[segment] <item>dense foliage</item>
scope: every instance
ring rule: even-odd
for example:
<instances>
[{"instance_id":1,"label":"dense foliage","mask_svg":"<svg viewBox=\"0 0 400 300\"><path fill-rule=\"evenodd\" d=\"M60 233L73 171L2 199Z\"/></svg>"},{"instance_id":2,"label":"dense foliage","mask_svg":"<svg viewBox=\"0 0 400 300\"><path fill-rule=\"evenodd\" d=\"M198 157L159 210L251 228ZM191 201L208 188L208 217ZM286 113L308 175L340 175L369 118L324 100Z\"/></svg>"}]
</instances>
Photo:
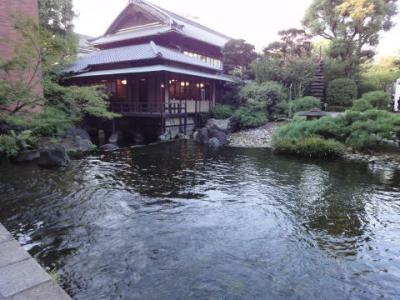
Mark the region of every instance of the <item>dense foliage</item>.
<instances>
[{"instance_id":1,"label":"dense foliage","mask_svg":"<svg viewBox=\"0 0 400 300\"><path fill-rule=\"evenodd\" d=\"M391 56L383 57L378 60L372 64L366 65L364 72L362 72L360 81L359 86L359 90L361 94L366 92L379 90L386 91L400 76L400 67L396 63L396 58Z\"/></svg>"},{"instance_id":2,"label":"dense foliage","mask_svg":"<svg viewBox=\"0 0 400 300\"><path fill-rule=\"evenodd\" d=\"M33 147L36 143L36 138L29 129L16 134L13 130L8 134L0 134L0 155L4 154L8 157L16 155L20 150L29 149Z\"/></svg>"},{"instance_id":3,"label":"dense foliage","mask_svg":"<svg viewBox=\"0 0 400 300\"><path fill-rule=\"evenodd\" d=\"M218 119L224 119L232 117L234 113L234 109L232 106L228 105L221 104L217 104L213 109L211 113L211 117Z\"/></svg>"},{"instance_id":4,"label":"dense foliage","mask_svg":"<svg viewBox=\"0 0 400 300\"><path fill-rule=\"evenodd\" d=\"M308 121L294 121L278 129L275 134L274 139L275 146L279 147L283 141L291 140L294 145L307 138L320 138L326 140L334 140L356 150L365 151L379 150L385 148L398 148L400 137L400 115L381 110L372 109L362 112L351 110L341 116L335 117L324 117L318 120Z\"/></svg>"},{"instance_id":5,"label":"dense foliage","mask_svg":"<svg viewBox=\"0 0 400 300\"><path fill-rule=\"evenodd\" d=\"M223 61L224 69L227 73L232 74L244 79L251 78L252 76L249 68L250 64L257 56L254 46L241 39L238 40L232 39L225 45L222 51L223 57Z\"/></svg>"},{"instance_id":6,"label":"dense foliage","mask_svg":"<svg viewBox=\"0 0 400 300\"><path fill-rule=\"evenodd\" d=\"M357 86L354 80L346 78L339 78L330 82L327 88L327 101L329 106L336 106L349 107L352 105L352 101L357 98Z\"/></svg>"},{"instance_id":7,"label":"dense foliage","mask_svg":"<svg viewBox=\"0 0 400 300\"><path fill-rule=\"evenodd\" d=\"M287 95L283 86L276 82L270 81L261 83L253 82L249 83L242 88L240 92L241 99L244 99L245 105L254 111L259 111L267 114L272 118L273 118L280 114L284 113L287 99Z\"/></svg>"},{"instance_id":8,"label":"dense foliage","mask_svg":"<svg viewBox=\"0 0 400 300\"><path fill-rule=\"evenodd\" d=\"M329 57L335 61L343 70L345 77L353 78L357 77L360 71L360 66L371 59L374 55L373 49L379 42L379 34L383 31L389 31L393 26L392 18L396 14L397 10L396 4L397 0L314 0L312 4L307 11L303 23L312 34L320 36L331 41L329 52Z\"/></svg>"},{"instance_id":9,"label":"dense foliage","mask_svg":"<svg viewBox=\"0 0 400 300\"><path fill-rule=\"evenodd\" d=\"M75 15L73 8L73 0L38 0L39 8L39 22L41 27L47 30L56 34L65 36L73 32L73 19Z\"/></svg>"},{"instance_id":10,"label":"dense foliage","mask_svg":"<svg viewBox=\"0 0 400 300\"><path fill-rule=\"evenodd\" d=\"M321 109L321 101L317 98L311 96L307 96L305 97L299 98L289 102L289 111L291 116L292 116L298 112L303 111L307 111L314 108L318 108Z\"/></svg>"},{"instance_id":11,"label":"dense foliage","mask_svg":"<svg viewBox=\"0 0 400 300\"><path fill-rule=\"evenodd\" d=\"M118 116L108 111L107 95L98 87L61 86L60 82L62 81L61 70L75 57L77 49L77 39L72 30L72 21L74 14L71 0L39 0L40 27L34 21L21 16L15 18L15 29L21 34L22 38L15 48L14 54L10 59L0 61L0 124L7 124L8 131L4 132L0 145L1 151L9 155L16 154L9 150L13 138L10 128L20 132L28 129L35 137L46 136L59 136L69 127L80 121L84 116L89 115L109 119ZM40 84L44 87L44 96L40 96ZM5 136L10 136L8 140Z\"/></svg>"},{"instance_id":12,"label":"dense foliage","mask_svg":"<svg viewBox=\"0 0 400 300\"><path fill-rule=\"evenodd\" d=\"M252 68L254 72L256 81L260 83L268 81L276 81L283 85L290 93L293 98L302 97L306 89L314 78L316 69L316 61L313 55L312 49L312 45L310 41L310 36L307 35L304 30L296 29L291 29L279 32L280 40L269 44L264 50L264 55L260 58L252 63Z\"/></svg>"},{"instance_id":13,"label":"dense foliage","mask_svg":"<svg viewBox=\"0 0 400 300\"><path fill-rule=\"evenodd\" d=\"M336 141L332 140L327 140L317 137L308 137L303 139L293 139L287 138L275 139L274 145L276 152L284 154L290 154L308 157L325 158L330 158L339 157L344 154L345 148L342 144Z\"/></svg>"},{"instance_id":14,"label":"dense foliage","mask_svg":"<svg viewBox=\"0 0 400 300\"><path fill-rule=\"evenodd\" d=\"M390 98L388 94L382 91L375 91L363 94L361 98L354 101L353 103L352 110L359 111L365 111L371 109L377 109L388 110L388 109L390 105Z\"/></svg>"},{"instance_id":15,"label":"dense foliage","mask_svg":"<svg viewBox=\"0 0 400 300\"><path fill-rule=\"evenodd\" d=\"M252 110L251 108L247 107L242 107L237 110L236 110L234 114L234 118L238 121L239 127L239 128L243 129L260 127L266 123L268 119L265 113L261 111Z\"/></svg>"}]
</instances>

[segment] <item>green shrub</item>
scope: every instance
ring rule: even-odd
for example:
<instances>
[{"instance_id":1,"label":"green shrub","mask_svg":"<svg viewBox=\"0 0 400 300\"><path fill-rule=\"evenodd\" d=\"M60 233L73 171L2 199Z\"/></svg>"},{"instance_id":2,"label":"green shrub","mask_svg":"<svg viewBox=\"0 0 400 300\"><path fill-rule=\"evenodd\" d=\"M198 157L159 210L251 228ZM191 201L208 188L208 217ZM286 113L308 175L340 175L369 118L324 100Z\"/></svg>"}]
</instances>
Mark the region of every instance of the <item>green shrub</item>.
<instances>
[{"instance_id":1,"label":"green shrub","mask_svg":"<svg viewBox=\"0 0 400 300\"><path fill-rule=\"evenodd\" d=\"M247 84L242 88L240 92L240 96L245 104L249 107L251 111L261 111L266 112L270 116L272 116L283 113L284 109L281 104L286 101L287 97L284 87L280 84L276 82L270 81L265 82L261 83L252 82Z\"/></svg>"},{"instance_id":2,"label":"green shrub","mask_svg":"<svg viewBox=\"0 0 400 300\"><path fill-rule=\"evenodd\" d=\"M389 108L390 98L388 94L383 91L372 91L374 92L370 92L363 94L361 98L354 101L351 109L354 111L358 111L363 112L372 109L379 109L386 110Z\"/></svg>"},{"instance_id":3,"label":"green shrub","mask_svg":"<svg viewBox=\"0 0 400 300\"><path fill-rule=\"evenodd\" d=\"M362 112L366 111L370 109L373 109L372 105L366 99L362 99L362 98L354 101L351 110Z\"/></svg>"},{"instance_id":4,"label":"green shrub","mask_svg":"<svg viewBox=\"0 0 400 300\"><path fill-rule=\"evenodd\" d=\"M77 119L69 116L62 110L51 107L46 107L43 112L39 114L32 120L32 124L31 126L33 134L37 136L58 136L63 134L68 128L72 127L74 123Z\"/></svg>"},{"instance_id":5,"label":"green shrub","mask_svg":"<svg viewBox=\"0 0 400 300\"><path fill-rule=\"evenodd\" d=\"M265 113L263 112L258 111L254 111L247 107L242 107L234 112L234 118L238 121L240 129L250 128L254 128L259 127L263 125L267 122L267 117Z\"/></svg>"},{"instance_id":6,"label":"green shrub","mask_svg":"<svg viewBox=\"0 0 400 300\"><path fill-rule=\"evenodd\" d=\"M338 117L332 117L328 116L317 120L307 121L303 119L292 122L280 127L276 130L274 135L280 138L288 138L297 139L317 136L328 139L333 139L342 140L346 138L345 133L347 132L344 126L342 119Z\"/></svg>"},{"instance_id":7,"label":"green shrub","mask_svg":"<svg viewBox=\"0 0 400 300\"><path fill-rule=\"evenodd\" d=\"M291 112L291 116L298 112L303 111L307 111L314 108L321 108L321 101L317 98L310 96L305 96L307 97L299 98L294 100L289 103L289 111Z\"/></svg>"},{"instance_id":8,"label":"green shrub","mask_svg":"<svg viewBox=\"0 0 400 300\"><path fill-rule=\"evenodd\" d=\"M389 106L390 102L390 97L386 92L382 91L372 91L374 92L369 92L362 95L361 99L363 99L369 103L374 108L387 110Z\"/></svg>"},{"instance_id":9,"label":"green shrub","mask_svg":"<svg viewBox=\"0 0 400 300\"><path fill-rule=\"evenodd\" d=\"M357 86L354 80L346 78L340 78L332 81L328 84L327 93L327 99L328 105L339 106L349 107L352 105L352 101L357 98Z\"/></svg>"},{"instance_id":10,"label":"green shrub","mask_svg":"<svg viewBox=\"0 0 400 300\"><path fill-rule=\"evenodd\" d=\"M0 134L0 152L4 153L7 157L13 156L17 154L19 150L17 139L15 136L2 134L1 136Z\"/></svg>"},{"instance_id":11,"label":"green shrub","mask_svg":"<svg viewBox=\"0 0 400 300\"><path fill-rule=\"evenodd\" d=\"M232 106L228 105L221 104L217 104L212 111L211 116L217 119L224 119L232 117L234 113L234 110Z\"/></svg>"},{"instance_id":12,"label":"green shrub","mask_svg":"<svg viewBox=\"0 0 400 300\"><path fill-rule=\"evenodd\" d=\"M400 115L383 110L371 109L363 112L350 110L341 116L335 117L324 117L318 120L308 121L300 120L289 123L277 129L274 135L274 139L281 140L299 140L316 137L327 140L331 139L344 144L354 149L363 151L391 147L398 147L400 139Z\"/></svg>"},{"instance_id":13,"label":"green shrub","mask_svg":"<svg viewBox=\"0 0 400 300\"><path fill-rule=\"evenodd\" d=\"M345 149L344 145L336 141L328 139L328 140L317 137L308 137L302 139L280 138L274 138L273 143L275 150L279 153L287 154L291 154L308 157L327 158L331 158L343 156Z\"/></svg>"}]
</instances>

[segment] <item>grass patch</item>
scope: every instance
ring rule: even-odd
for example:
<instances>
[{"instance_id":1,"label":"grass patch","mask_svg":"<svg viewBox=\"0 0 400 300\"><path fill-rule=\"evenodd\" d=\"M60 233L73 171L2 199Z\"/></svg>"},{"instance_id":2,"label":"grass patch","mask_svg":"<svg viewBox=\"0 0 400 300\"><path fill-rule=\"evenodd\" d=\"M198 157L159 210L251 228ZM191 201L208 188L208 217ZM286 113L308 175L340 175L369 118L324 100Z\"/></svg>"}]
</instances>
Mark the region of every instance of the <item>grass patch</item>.
<instances>
[{"instance_id":1,"label":"grass patch","mask_svg":"<svg viewBox=\"0 0 400 300\"><path fill-rule=\"evenodd\" d=\"M339 157L343 155L345 151L345 146L341 143L334 140L329 139L327 140L322 138L316 137L309 137L304 139L284 138L275 140L274 143L275 151L278 153L296 155L305 157L316 158L335 158Z\"/></svg>"}]
</instances>

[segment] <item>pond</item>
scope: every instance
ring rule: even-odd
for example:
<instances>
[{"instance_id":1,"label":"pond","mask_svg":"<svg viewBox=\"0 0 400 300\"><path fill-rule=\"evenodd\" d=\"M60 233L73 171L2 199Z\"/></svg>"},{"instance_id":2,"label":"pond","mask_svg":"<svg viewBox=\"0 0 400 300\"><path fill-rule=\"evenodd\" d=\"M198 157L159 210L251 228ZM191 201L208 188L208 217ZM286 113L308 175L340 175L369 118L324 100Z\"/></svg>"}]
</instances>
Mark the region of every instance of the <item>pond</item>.
<instances>
[{"instance_id":1,"label":"pond","mask_svg":"<svg viewBox=\"0 0 400 300\"><path fill-rule=\"evenodd\" d=\"M319 161L277 156L266 150L225 149L213 152L188 142L177 142L106 154L89 156L73 162L67 170L42 170L32 166L0 165L0 220L43 266L58 273L60 283L74 299L355 299L400 298L400 173L371 169L367 165L341 161Z\"/></svg>"}]
</instances>

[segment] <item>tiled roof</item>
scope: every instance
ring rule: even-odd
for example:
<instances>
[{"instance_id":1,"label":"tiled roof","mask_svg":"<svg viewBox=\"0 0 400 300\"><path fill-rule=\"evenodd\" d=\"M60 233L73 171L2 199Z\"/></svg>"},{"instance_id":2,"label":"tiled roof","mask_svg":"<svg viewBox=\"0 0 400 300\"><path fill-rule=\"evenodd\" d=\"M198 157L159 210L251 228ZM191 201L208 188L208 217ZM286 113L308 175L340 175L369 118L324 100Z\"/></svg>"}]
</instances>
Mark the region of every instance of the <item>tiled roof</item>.
<instances>
[{"instance_id":1,"label":"tiled roof","mask_svg":"<svg viewBox=\"0 0 400 300\"><path fill-rule=\"evenodd\" d=\"M153 66L136 67L119 69L94 71L81 74L74 76L76 78L94 77L101 76L114 75L135 74L142 73L157 72L164 71L177 74L183 74L212 79L224 81L234 82L233 78L227 75L221 74L212 74L204 72L191 70L184 68L175 67L162 65L151 65Z\"/></svg>"},{"instance_id":2,"label":"tiled roof","mask_svg":"<svg viewBox=\"0 0 400 300\"><path fill-rule=\"evenodd\" d=\"M135 5L138 5L142 8L151 12L155 13L168 21L163 24L153 27L147 28L143 28L126 32L102 36L96 39L92 40L93 45L97 45L132 39L147 36L151 36L170 31L176 32L182 35L213 45L217 46L222 48L231 38L195 22L164 9L144 0L135 1Z\"/></svg>"},{"instance_id":3,"label":"tiled roof","mask_svg":"<svg viewBox=\"0 0 400 300\"><path fill-rule=\"evenodd\" d=\"M221 68L212 65L195 58L186 55L178 51L157 45L153 41L147 44L135 45L109 49L97 51L89 54L79 59L73 63L64 70L65 73L79 73L87 70L90 66L135 61L154 59L159 58L171 61L179 62L184 64L193 65L210 69L217 71L221 71Z\"/></svg>"},{"instance_id":4,"label":"tiled roof","mask_svg":"<svg viewBox=\"0 0 400 300\"><path fill-rule=\"evenodd\" d=\"M172 31L171 26L159 25L158 26L143 28L136 30L109 35L102 36L98 38L90 40L90 43L95 46L98 45L111 43L121 41L128 40L145 37L151 36L155 36L160 34Z\"/></svg>"},{"instance_id":5,"label":"tiled roof","mask_svg":"<svg viewBox=\"0 0 400 300\"><path fill-rule=\"evenodd\" d=\"M208 43L213 44L222 48L231 38L214 30L209 28L189 19L176 14L158 6L146 1L141 0L141 2L158 10L169 17L173 23L180 25L179 28L182 34Z\"/></svg>"}]
</instances>

